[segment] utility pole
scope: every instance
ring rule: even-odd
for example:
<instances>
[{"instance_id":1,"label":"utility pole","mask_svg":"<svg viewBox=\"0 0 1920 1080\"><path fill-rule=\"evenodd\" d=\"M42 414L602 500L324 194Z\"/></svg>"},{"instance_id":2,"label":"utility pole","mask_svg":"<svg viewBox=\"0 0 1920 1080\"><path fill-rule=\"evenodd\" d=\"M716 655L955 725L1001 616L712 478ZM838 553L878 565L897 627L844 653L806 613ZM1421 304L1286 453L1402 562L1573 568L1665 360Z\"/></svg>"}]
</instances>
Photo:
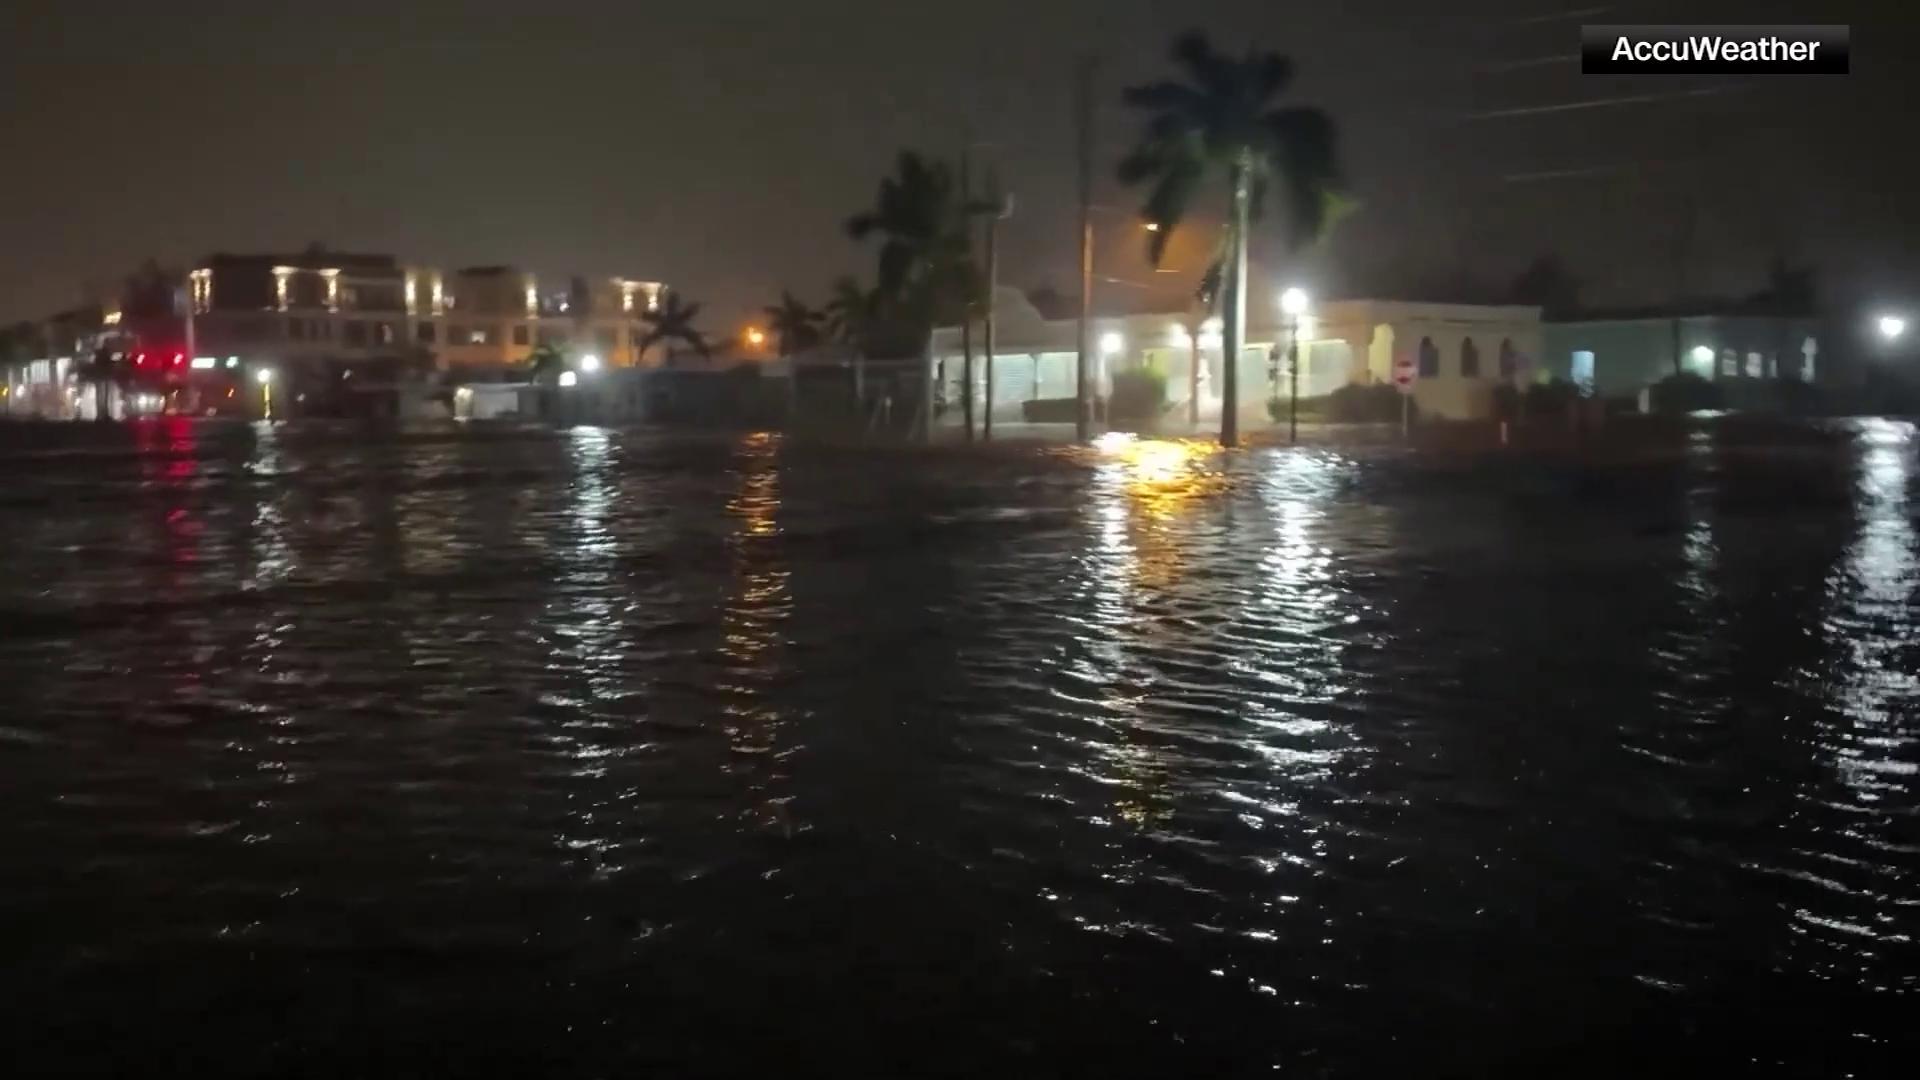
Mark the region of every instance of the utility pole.
<instances>
[{"instance_id":1,"label":"utility pole","mask_svg":"<svg viewBox=\"0 0 1920 1080\"><path fill-rule=\"evenodd\" d=\"M986 225L985 272L986 279L983 312L983 330L985 397L982 421L982 441L991 441L995 380L995 293L998 269L997 248L998 223L1012 214L1012 197L1001 193L997 172L990 169L988 182L989 196L995 204Z\"/></svg>"},{"instance_id":2,"label":"utility pole","mask_svg":"<svg viewBox=\"0 0 1920 1080\"><path fill-rule=\"evenodd\" d=\"M1096 63L1091 55L1081 58L1077 70L1075 113L1078 137L1078 187L1080 230L1080 297L1077 342L1076 380L1076 440L1081 443L1089 443L1092 433L1092 404L1089 385L1090 311L1092 300L1093 235L1092 228L1092 169L1093 149L1092 86Z\"/></svg>"},{"instance_id":3,"label":"utility pole","mask_svg":"<svg viewBox=\"0 0 1920 1080\"><path fill-rule=\"evenodd\" d=\"M967 212L971 202L970 179L970 148L962 148L959 165L959 195L962 235L966 242L966 272L960 295L962 364L962 415L965 432L965 441L971 443L974 438L974 372L972 342L972 305L965 286L971 277L971 222Z\"/></svg>"},{"instance_id":4,"label":"utility pole","mask_svg":"<svg viewBox=\"0 0 1920 1080\"><path fill-rule=\"evenodd\" d=\"M1676 308L1671 323L1671 331L1674 371L1676 375L1684 371L1681 309L1686 305L1686 293L1688 286L1688 266L1691 256L1695 229L1697 222L1697 206L1692 175L1687 178L1679 230L1675 230L1677 246L1674 259L1676 278L1673 302ZM1710 379L1717 377L1717 370L1710 370L1705 376Z\"/></svg>"}]
</instances>

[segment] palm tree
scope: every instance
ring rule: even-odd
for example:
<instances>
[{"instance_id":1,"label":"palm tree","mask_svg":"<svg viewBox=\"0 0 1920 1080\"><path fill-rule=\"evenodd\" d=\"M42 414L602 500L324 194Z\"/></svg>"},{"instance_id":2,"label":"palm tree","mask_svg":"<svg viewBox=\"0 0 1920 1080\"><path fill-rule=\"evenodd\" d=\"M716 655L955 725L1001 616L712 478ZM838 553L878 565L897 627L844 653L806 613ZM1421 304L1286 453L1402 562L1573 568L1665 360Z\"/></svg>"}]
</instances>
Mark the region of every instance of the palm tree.
<instances>
[{"instance_id":1,"label":"palm tree","mask_svg":"<svg viewBox=\"0 0 1920 1080\"><path fill-rule=\"evenodd\" d=\"M668 291L658 304L640 316L648 328L640 342L639 359L642 364L649 349L656 343L680 341L704 358L711 355L711 347L704 335L691 324L703 306L699 303L684 303L676 291Z\"/></svg>"},{"instance_id":2,"label":"palm tree","mask_svg":"<svg viewBox=\"0 0 1920 1080\"><path fill-rule=\"evenodd\" d=\"M567 368L567 363L561 351L551 343L543 342L534 347L530 352L526 362L530 377L534 382L543 383L556 381L560 372Z\"/></svg>"},{"instance_id":3,"label":"palm tree","mask_svg":"<svg viewBox=\"0 0 1920 1080\"><path fill-rule=\"evenodd\" d=\"M963 174L959 182L945 162L928 160L909 150L899 153L894 174L881 180L874 209L849 218L845 227L855 241L878 233L882 238L878 260L876 293L880 307L887 312L884 334L869 337L886 339L888 351L922 347L933 325L957 323L962 326L964 366L962 379L969 392L962 398L968 437L972 437L972 360L970 334L973 311L982 298L982 275L972 259L969 222L974 215L998 212L998 203L969 198Z\"/></svg>"},{"instance_id":4,"label":"palm tree","mask_svg":"<svg viewBox=\"0 0 1920 1080\"><path fill-rule=\"evenodd\" d=\"M809 307L790 292L783 290L780 303L765 309L769 323L777 336L781 356L789 356L816 345L821 341L823 314Z\"/></svg>"},{"instance_id":5,"label":"palm tree","mask_svg":"<svg viewBox=\"0 0 1920 1080\"><path fill-rule=\"evenodd\" d=\"M1152 184L1141 215L1161 227L1149 234L1149 256L1159 266L1172 231L1180 224L1203 182L1216 169L1224 170L1228 184L1229 210L1224 281L1223 386L1222 445L1237 444L1238 361L1245 335L1247 235L1250 220L1261 211L1267 190L1277 179L1283 187L1290 240L1297 244L1318 237L1330 220L1333 198L1340 185L1333 121L1323 112L1312 107L1274 108L1269 103L1292 82L1292 63L1280 54L1250 52L1239 60L1216 51L1202 33L1190 32L1175 41L1171 56L1190 82L1158 82L1125 89L1124 103L1148 114L1140 141L1119 166L1119 179L1129 185Z\"/></svg>"},{"instance_id":6,"label":"palm tree","mask_svg":"<svg viewBox=\"0 0 1920 1080\"><path fill-rule=\"evenodd\" d=\"M833 283L830 297L824 309L825 330L833 341L848 344L858 344L864 339L874 322L878 311L879 297L877 290L870 292L862 288L853 276L842 276Z\"/></svg>"},{"instance_id":7,"label":"palm tree","mask_svg":"<svg viewBox=\"0 0 1920 1080\"><path fill-rule=\"evenodd\" d=\"M927 160L914 151L902 151L897 158L895 174L881 180L874 209L850 217L845 224L849 236L858 241L878 233L881 237L876 292L890 301L911 302L932 319L952 311L969 300L973 276L968 241L967 214L989 210L964 203L952 172L945 162Z\"/></svg>"}]
</instances>

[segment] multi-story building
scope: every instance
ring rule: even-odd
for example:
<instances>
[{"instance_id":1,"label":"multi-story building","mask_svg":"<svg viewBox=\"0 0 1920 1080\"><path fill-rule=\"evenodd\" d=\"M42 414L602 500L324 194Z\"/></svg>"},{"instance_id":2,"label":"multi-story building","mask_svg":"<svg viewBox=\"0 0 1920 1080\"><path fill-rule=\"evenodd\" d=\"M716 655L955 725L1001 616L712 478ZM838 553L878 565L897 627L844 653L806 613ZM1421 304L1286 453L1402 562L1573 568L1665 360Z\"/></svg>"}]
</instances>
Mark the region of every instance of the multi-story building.
<instances>
[{"instance_id":1,"label":"multi-story building","mask_svg":"<svg viewBox=\"0 0 1920 1080\"><path fill-rule=\"evenodd\" d=\"M416 345L435 351L448 369L507 368L526 363L534 348L544 344L580 356L593 355L607 367L642 366L641 345L646 329L642 316L659 305L662 283L621 278L592 281L576 278L544 282L531 273L504 266L466 268L445 277L431 271L417 272L412 293L426 296L425 307L414 316L412 339Z\"/></svg>"},{"instance_id":2,"label":"multi-story building","mask_svg":"<svg viewBox=\"0 0 1920 1080\"><path fill-rule=\"evenodd\" d=\"M334 252L316 247L298 254L213 254L175 281L149 283L146 296L100 307L82 327L67 317L45 323L6 374L4 412L66 418L98 413L125 417L145 411L261 414L276 400L276 414L378 411L389 407L395 386L406 376L457 369L467 379L512 381L538 347L547 344L573 363L592 356L600 367L640 366L645 313L659 305L663 284L626 278L545 280L509 266L478 267L449 272L403 264L392 255ZM112 389L85 394L82 381Z\"/></svg>"},{"instance_id":3,"label":"multi-story building","mask_svg":"<svg viewBox=\"0 0 1920 1080\"><path fill-rule=\"evenodd\" d=\"M548 289L535 274L505 266L476 267L451 272L400 265L393 257L312 251L298 256L215 255L191 273L193 354L239 355L244 363L273 360L298 368L318 364L343 371L430 360L438 368L509 368L525 364L536 345L547 344L570 354L592 354L608 367L637 366L645 327L641 316L658 304L662 284L616 277L597 282L564 278Z\"/></svg>"}]
</instances>

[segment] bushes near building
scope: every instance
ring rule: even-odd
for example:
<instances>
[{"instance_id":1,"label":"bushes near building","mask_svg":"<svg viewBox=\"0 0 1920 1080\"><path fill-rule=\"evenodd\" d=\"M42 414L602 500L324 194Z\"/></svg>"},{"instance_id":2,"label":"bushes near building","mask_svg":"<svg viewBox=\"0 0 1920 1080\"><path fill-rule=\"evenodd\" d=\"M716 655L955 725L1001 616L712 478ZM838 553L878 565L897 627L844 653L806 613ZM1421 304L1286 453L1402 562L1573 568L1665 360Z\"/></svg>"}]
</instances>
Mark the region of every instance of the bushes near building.
<instances>
[{"instance_id":1,"label":"bushes near building","mask_svg":"<svg viewBox=\"0 0 1920 1080\"><path fill-rule=\"evenodd\" d=\"M1650 396L1651 411L1658 414L1683 414L1697 411L1722 409L1726 407L1725 395L1720 385L1689 371L1666 376L1652 386Z\"/></svg>"},{"instance_id":2,"label":"bushes near building","mask_svg":"<svg viewBox=\"0 0 1920 1080\"><path fill-rule=\"evenodd\" d=\"M1114 421L1137 421L1158 419L1166 409L1166 376L1153 368L1134 368L1114 373L1113 377L1108 411Z\"/></svg>"}]
</instances>

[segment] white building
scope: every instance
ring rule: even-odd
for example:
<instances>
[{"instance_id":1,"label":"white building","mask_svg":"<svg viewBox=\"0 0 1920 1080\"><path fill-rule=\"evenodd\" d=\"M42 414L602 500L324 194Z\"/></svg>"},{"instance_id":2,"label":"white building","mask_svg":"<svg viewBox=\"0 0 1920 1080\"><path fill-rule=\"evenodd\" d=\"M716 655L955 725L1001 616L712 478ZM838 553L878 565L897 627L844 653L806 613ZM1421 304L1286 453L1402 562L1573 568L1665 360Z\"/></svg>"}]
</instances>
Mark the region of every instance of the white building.
<instances>
[{"instance_id":1,"label":"white building","mask_svg":"<svg viewBox=\"0 0 1920 1080\"><path fill-rule=\"evenodd\" d=\"M1316 303L1298 320L1301 398L1320 397L1346 385L1391 382L1396 358L1406 358L1418 373L1412 393L1422 415L1455 420L1490 416L1496 386L1532 381L1541 351L1541 317L1536 307L1420 303L1354 298ZM1093 347L1091 382L1101 399L1110 394L1113 372L1147 366L1165 375L1170 414L1185 418L1196 381L1202 421L1218 422L1223 358L1219 321L1186 313L1094 317L1090 330ZM1046 320L1013 289L997 292L993 387L988 393L980 327L973 328L976 403L992 402L994 421L1020 421L1029 400L1074 398L1078 327L1077 320ZM1289 389L1285 359L1290 325L1274 304L1250 304L1248 338L1239 362L1239 400L1244 424L1266 424L1269 398L1285 399ZM961 424L962 335L956 326L936 329L932 342L940 427Z\"/></svg>"}]
</instances>

